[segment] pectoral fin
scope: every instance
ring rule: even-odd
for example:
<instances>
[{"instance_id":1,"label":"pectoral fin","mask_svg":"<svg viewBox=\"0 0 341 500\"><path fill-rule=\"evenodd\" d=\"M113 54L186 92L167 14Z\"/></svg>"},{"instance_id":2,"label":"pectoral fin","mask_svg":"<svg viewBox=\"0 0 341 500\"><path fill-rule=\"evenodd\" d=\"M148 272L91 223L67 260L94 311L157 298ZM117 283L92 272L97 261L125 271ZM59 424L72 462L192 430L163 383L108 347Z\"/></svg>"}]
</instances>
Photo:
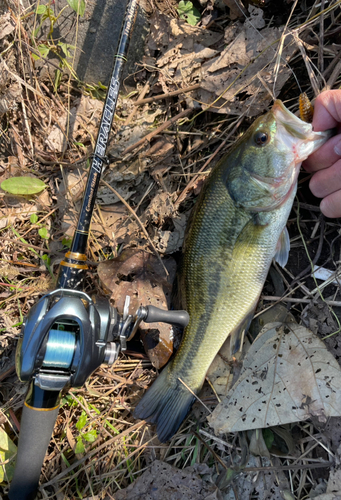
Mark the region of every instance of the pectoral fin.
<instances>
[{"instance_id":1,"label":"pectoral fin","mask_svg":"<svg viewBox=\"0 0 341 500\"><path fill-rule=\"evenodd\" d=\"M281 235L278 241L276 255L275 253L274 259L281 267L285 267L287 263L289 255L290 247L290 240L288 232L286 227L285 227L281 234Z\"/></svg>"}]
</instances>

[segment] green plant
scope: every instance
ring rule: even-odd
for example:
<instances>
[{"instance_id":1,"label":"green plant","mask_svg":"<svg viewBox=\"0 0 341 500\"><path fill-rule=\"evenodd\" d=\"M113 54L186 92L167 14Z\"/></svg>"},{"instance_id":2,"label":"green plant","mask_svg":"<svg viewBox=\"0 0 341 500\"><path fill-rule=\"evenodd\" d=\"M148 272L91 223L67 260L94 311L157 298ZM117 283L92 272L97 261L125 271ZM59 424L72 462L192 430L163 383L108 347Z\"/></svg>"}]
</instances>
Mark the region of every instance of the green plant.
<instances>
[{"instance_id":1,"label":"green plant","mask_svg":"<svg viewBox=\"0 0 341 500\"><path fill-rule=\"evenodd\" d=\"M67 6L62 9L56 17L49 5L41 4L36 7L35 13L39 18L38 26L34 28L31 35L31 39L39 54L35 53L32 54L33 59L38 60L42 57L45 58L51 53L59 58L60 62L59 64L60 68L56 70L54 84L55 91L57 89L60 83L63 69L67 68L75 79L78 79L72 67L67 60L72 55L70 51L75 49L76 47L61 41L55 43L52 36L55 24L58 19ZM85 11L85 0L67 0L68 4L78 15L83 16ZM36 38L45 20L49 22L49 32L47 38L44 42L37 43Z\"/></svg>"},{"instance_id":2,"label":"green plant","mask_svg":"<svg viewBox=\"0 0 341 500\"><path fill-rule=\"evenodd\" d=\"M75 450L75 453L84 453L85 449L84 442L92 443L96 440L98 435L96 429L92 429L86 432L81 432L83 428L87 425L88 418L87 413L83 410L76 424L76 427L80 432L77 438L77 442Z\"/></svg>"},{"instance_id":3,"label":"green plant","mask_svg":"<svg viewBox=\"0 0 341 500\"><path fill-rule=\"evenodd\" d=\"M191 1L187 1L181 0L179 3L177 10L178 13L180 18L186 20L190 25L195 26L200 20L200 13L193 5Z\"/></svg>"},{"instance_id":4,"label":"green plant","mask_svg":"<svg viewBox=\"0 0 341 500\"><path fill-rule=\"evenodd\" d=\"M46 226L42 226L41 224L38 224L38 217L36 214L32 214L30 217L30 221L32 224L36 224L39 227L38 232L39 236L43 239L48 240L49 238L48 230ZM46 257L48 256L43 256L43 259L47 262L48 259Z\"/></svg>"},{"instance_id":5,"label":"green plant","mask_svg":"<svg viewBox=\"0 0 341 500\"><path fill-rule=\"evenodd\" d=\"M70 249L72 244L72 238L67 237L65 236L62 241L62 245L65 247Z\"/></svg>"}]
</instances>

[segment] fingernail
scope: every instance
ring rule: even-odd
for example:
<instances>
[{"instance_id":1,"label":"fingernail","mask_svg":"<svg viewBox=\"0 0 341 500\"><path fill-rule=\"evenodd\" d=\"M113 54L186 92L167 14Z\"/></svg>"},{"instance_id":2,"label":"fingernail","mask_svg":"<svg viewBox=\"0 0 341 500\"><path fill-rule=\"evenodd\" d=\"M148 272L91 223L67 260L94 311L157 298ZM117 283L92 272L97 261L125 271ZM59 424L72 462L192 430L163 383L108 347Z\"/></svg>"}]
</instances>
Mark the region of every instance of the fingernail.
<instances>
[{"instance_id":1,"label":"fingernail","mask_svg":"<svg viewBox=\"0 0 341 500\"><path fill-rule=\"evenodd\" d=\"M339 140L339 141L334 147L334 151L337 155L341 156L341 140Z\"/></svg>"}]
</instances>

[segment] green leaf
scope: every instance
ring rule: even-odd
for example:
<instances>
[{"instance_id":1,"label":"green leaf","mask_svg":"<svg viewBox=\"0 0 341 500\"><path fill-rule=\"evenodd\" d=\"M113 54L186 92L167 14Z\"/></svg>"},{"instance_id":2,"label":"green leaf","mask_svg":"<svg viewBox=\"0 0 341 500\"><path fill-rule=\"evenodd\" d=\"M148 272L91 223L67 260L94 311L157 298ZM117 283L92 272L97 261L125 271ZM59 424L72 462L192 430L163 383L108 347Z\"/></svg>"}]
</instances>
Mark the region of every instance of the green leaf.
<instances>
[{"instance_id":1,"label":"green leaf","mask_svg":"<svg viewBox=\"0 0 341 500\"><path fill-rule=\"evenodd\" d=\"M269 429L263 429L262 434L263 432L263 438L268 449L269 450L270 450L273 444L274 440L274 436L273 432Z\"/></svg>"},{"instance_id":2,"label":"green leaf","mask_svg":"<svg viewBox=\"0 0 341 500\"><path fill-rule=\"evenodd\" d=\"M42 259L46 264L46 265L50 265L51 263L51 258L46 254L45 254L41 257Z\"/></svg>"},{"instance_id":3,"label":"green leaf","mask_svg":"<svg viewBox=\"0 0 341 500\"><path fill-rule=\"evenodd\" d=\"M61 79L62 75L61 71L57 69L55 73L54 86L54 90L57 91L59 86L61 82Z\"/></svg>"},{"instance_id":4,"label":"green leaf","mask_svg":"<svg viewBox=\"0 0 341 500\"><path fill-rule=\"evenodd\" d=\"M44 44L40 44L37 48L42 57L47 57L50 51L50 47ZM41 57L36 54L32 53L32 55L33 59L37 60L41 59L39 58Z\"/></svg>"},{"instance_id":5,"label":"green leaf","mask_svg":"<svg viewBox=\"0 0 341 500\"><path fill-rule=\"evenodd\" d=\"M77 406L77 402L74 400L70 394L66 394L64 398L62 398L61 405L67 404L70 407ZM58 329L61 330L61 328Z\"/></svg>"},{"instance_id":6,"label":"green leaf","mask_svg":"<svg viewBox=\"0 0 341 500\"><path fill-rule=\"evenodd\" d=\"M32 177L12 177L5 180L1 183L1 188L5 191L11 194L20 195L31 195L36 194L42 191L47 187L45 183L39 179Z\"/></svg>"},{"instance_id":7,"label":"green leaf","mask_svg":"<svg viewBox=\"0 0 341 500\"><path fill-rule=\"evenodd\" d=\"M30 221L32 224L36 224L38 221L38 216L36 214L32 214L30 217Z\"/></svg>"},{"instance_id":8,"label":"green leaf","mask_svg":"<svg viewBox=\"0 0 341 500\"><path fill-rule=\"evenodd\" d=\"M38 230L38 232L39 236L44 239L49 239L48 231L46 227L43 227Z\"/></svg>"},{"instance_id":9,"label":"green leaf","mask_svg":"<svg viewBox=\"0 0 341 500\"><path fill-rule=\"evenodd\" d=\"M10 460L16 456L17 448L4 430L0 428L0 461L3 463L0 467L0 483L7 481L11 481L13 476L14 468L14 460Z\"/></svg>"},{"instance_id":10,"label":"green leaf","mask_svg":"<svg viewBox=\"0 0 341 500\"><path fill-rule=\"evenodd\" d=\"M86 441L91 443L95 441L96 440L98 435L96 430L94 429L86 433L82 434L83 439L87 440Z\"/></svg>"},{"instance_id":11,"label":"green leaf","mask_svg":"<svg viewBox=\"0 0 341 500\"><path fill-rule=\"evenodd\" d=\"M83 16L85 11L85 0L67 0L68 5L78 14L81 16Z\"/></svg>"},{"instance_id":12,"label":"green leaf","mask_svg":"<svg viewBox=\"0 0 341 500\"><path fill-rule=\"evenodd\" d=\"M57 44L63 51L66 57L71 57L70 49L73 50L77 47L74 46L63 42L58 42L58 44Z\"/></svg>"},{"instance_id":13,"label":"green leaf","mask_svg":"<svg viewBox=\"0 0 341 500\"><path fill-rule=\"evenodd\" d=\"M81 437L80 436L77 440L77 443L74 451L75 451L76 454L81 454L85 452L85 448Z\"/></svg>"},{"instance_id":14,"label":"green leaf","mask_svg":"<svg viewBox=\"0 0 341 500\"><path fill-rule=\"evenodd\" d=\"M87 415L85 411L83 410L79 419L77 423L76 422L76 427L79 431L80 430L86 425L87 419Z\"/></svg>"},{"instance_id":15,"label":"green leaf","mask_svg":"<svg viewBox=\"0 0 341 500\"><path fill-rule=\"evenodd\" d=\"M36 12L37 15L41 15L45 14L47 7L46 5L41 4L37 7Z\"/></svg>"},{"instance_id":16,"label":"green leaf","mask_svg":"<svg viewBox=\"0 0 341 500\"><path fill-rule=\"evenodd\" d=\"M62 241L62 244L64 247L71 248L72 240L71 238L65 237L64 237Z\"/></svg>"},{"instance_id":17,"label":"green leaf","mask_svg":"<svg viewBox=\"0 0 341 500\"><path fill-rule=\"evenodd\" d=\"M177 10L178 13L180 18L186 20L190 25L195 26L200 20L200 12L193 6L192 2L188 1L185 1L181 0L179 3Z\"/></svg>"}]
</instances>

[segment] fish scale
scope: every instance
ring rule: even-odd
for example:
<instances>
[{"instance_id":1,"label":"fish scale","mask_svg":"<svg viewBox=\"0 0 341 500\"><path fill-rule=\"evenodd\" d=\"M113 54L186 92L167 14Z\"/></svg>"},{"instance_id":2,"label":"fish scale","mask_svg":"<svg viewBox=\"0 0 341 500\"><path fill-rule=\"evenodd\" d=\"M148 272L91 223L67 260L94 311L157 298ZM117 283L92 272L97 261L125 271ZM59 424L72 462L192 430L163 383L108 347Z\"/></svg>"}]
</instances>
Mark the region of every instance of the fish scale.
<instances>
[{"instance_id":1,"label":"fish scale","mask_svg":"<svg viewBox=\"0 0 341 500\"><path fill-rule=\"evenodd\" d=\"M203 188L195 207L186 235L179 282L184 304L190 315L190 321L184 332L183 339L174 358L161 373L136 407L134 416L156 424L159 440L164 442L172 437L189 411L194 400L204 381L207 370L226 338L230 335L233 352L240 347L242 337L251 320L273 257L282 266L286 264L289 250L289 239L286 229L286 224L296 192L298 172L302 161L329 138L330 132L314 132L311 125L304 122L290 112L280 101L276 101L272 109L255 122L213 169Z\"/></svg>"}]
</instances>

